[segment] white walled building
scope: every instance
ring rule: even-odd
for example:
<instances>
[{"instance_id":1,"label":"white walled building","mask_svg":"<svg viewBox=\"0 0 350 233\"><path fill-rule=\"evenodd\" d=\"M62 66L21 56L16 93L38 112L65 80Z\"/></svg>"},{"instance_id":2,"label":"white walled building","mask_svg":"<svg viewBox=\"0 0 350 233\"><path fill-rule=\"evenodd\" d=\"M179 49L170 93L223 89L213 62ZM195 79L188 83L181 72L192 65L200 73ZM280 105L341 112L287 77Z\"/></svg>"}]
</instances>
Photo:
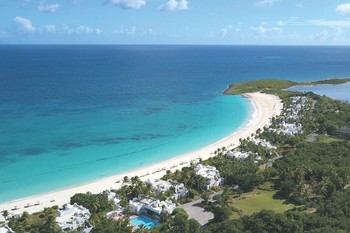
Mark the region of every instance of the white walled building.
<instances>
[{"instance_id":1,"label":"white walled building","mask_svg":"<svg viewBox=\"0 0 350 233\"><path fill-rule=\"evenodd\" d=\"M160 214L164 211L169 213L170 215L176 207L176 204L174 203L170 200L163 201L143 195L139 195L139 197L129 201L129 205L131 209L131 212L137 214L137 215L150 211L156 214Z\"/></svg>"},{"instance_id":2,"label":"white walled building","mask_svg":"<svg viewBox=\"0 0 350 233\"><path fill-rule=\"evenodd\" d=\"M259 144L264 147L268 149L277 149L277 147L272 145L269 141L267 141L264 139L257 138L253 137L254 138L250 138L250 141L257 145L259 145Z\"/></svg>"},{"instance_id":3,"label":"white walled building","mask_svg":"<svg viewBox=\"0 0 350 233\"><path fill-rule=\"evenodd\" d=\"M1 227L0 228L0 233L15 233L9 226L5 225Z\"/></svg>"},{"instance_id":4,"label":"white walled building","mask_svg":"<svg viewBox=\"0 0 350 233\"><path fill-rule=\"evenodd\" d=\"M166 181L159 179L148 179L146 182L152 186L154 188L157 195L163 192L165 192L169 190L172 186L174 189L174 197L176 201L179 198L184 197L187 195L188 191L186 187L185 187L183 183L179 183L176 181L170 179Z\"/></svg>"},{"instance_id":5,"label":"white walled building","mask_svg":"<svg viewBox=\"0 0 350 233\"><path fill-rule=\"evenodd\" d=\"M198 164L194 169L197 175L199 175L207 179L208 179L208 183L206 187L208 189L206 190L210 190L212 186L219 186L223 183L223 179L220 176L219 172L215 167L211 166L207 166L200 164Z\"/></svg>"},{"instance_id":6,"label":"white walled building","mask_svg":"<svg viewBox=\"0 0 350 233\"><path fill-rule=\"evenodd\" d=\"M84 226L85 222L89 221L90 215L90 214L89 210L75 203L74 205L66 204L63 209L58 211L58 215L56 218L56 222L58 223L60 230L67 230L65 229L75 230L80 227Z\"/></svg>"},{"instance_id":7,"label":"white walled building","mask_svg":"<svg viewBox=\"0 0 350 233\"><path fill-rule=\"evenodd\" d=\"M238 158L236 159L244 160L252 154L251 152L243 152L237 151L231 150L233 151L228 151L227 154L228 156Z\"/></svg>"}]
</instances>

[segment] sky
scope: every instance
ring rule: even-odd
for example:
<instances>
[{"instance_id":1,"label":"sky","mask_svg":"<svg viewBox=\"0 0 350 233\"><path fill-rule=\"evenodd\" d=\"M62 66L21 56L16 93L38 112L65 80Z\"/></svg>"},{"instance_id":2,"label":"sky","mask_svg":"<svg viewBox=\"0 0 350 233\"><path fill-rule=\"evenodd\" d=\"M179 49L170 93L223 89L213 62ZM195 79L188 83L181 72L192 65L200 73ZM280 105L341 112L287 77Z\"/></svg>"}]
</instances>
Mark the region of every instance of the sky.
<instances>
[{"instance_id":1,"label":"sky","mask_svg":"<svg viewBox=\"0 0 350 233\"><path fill-rule=\"evenodd\" d=\"M227 45L350 45L350 1L326 0L0 0L0 44L204 44Z\"/></svg>"}]
</instances>

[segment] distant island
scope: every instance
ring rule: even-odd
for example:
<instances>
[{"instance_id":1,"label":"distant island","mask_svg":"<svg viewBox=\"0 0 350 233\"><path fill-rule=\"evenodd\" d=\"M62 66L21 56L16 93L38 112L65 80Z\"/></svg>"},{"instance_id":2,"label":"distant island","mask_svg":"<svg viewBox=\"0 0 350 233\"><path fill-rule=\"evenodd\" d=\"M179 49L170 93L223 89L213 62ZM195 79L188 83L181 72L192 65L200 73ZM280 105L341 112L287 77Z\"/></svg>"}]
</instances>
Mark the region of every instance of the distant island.
<instances>
[{"instance_id":1,"label":"distant island","mask_svg":"<svg viewBox=\"0 0 350 233\"><path fill-rule=\"evenodd\" d=\"M338 78L334 79L329 79L310 82L297 82L286 80L271 79L242 82L238 83L229 85L229 86L224 92L224 94L243 94L249 92L257 92L257 91L270 94L279 94L284 90L290 88L294 86L306 86L326 84L330 84L335 85L350 82L350 78L339 79Z\"/></svg>"}]
</instances>

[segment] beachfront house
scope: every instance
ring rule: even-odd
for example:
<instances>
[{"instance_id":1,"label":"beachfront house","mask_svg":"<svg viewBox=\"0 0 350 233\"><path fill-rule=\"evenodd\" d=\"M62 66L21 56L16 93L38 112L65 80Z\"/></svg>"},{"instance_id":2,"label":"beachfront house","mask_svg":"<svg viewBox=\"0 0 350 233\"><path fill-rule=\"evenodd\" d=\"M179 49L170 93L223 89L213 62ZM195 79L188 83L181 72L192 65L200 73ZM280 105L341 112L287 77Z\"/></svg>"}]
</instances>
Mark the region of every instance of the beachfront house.
<instances>
[{"instance_id":1,"label":"beachfront house","mask_svg":"<svg viewBox=\"0 0 350 233\"><path fill-rule=\"evenodd\" d=\"M15 233L9 226L5 225L1 227L0 228L0 233Z\"/></svg>"},{"instance_id":2,"label":"beachfront house","mask_svg":"<svg viewBox=\"0 0 350 233\"><path fill-rule=\"evenodd\" d=\"M108 200L112 201L114 205L113 207L117 210L123 208L120 205L120 196L118 195L114 192L111 192L111 190L108 194Z\"/></svg>"},{"instance_id":3,"label":"beachfront house","mask_svg":"<svg viewBox=\"0 0 350 233\"><path fill-rule=\"evenodd\" d=\"M289 123L285 123L284 120L281 124L281 129L279 131L286 135L294 136L295 135L299 133L302 133L302 126L301 124Z\"/></svg>"},{"instance_id":4,"label":"beachfront house","mask_svg":"<svg viewBox=\"0 0 350 233\"><path fill-rule=\"evenodd\" d=\"M277 149L277 147L272 145L270 142L264 139L262 139L253 137L249 139L251 140L250 141L257 145L260 145L268 149L272 149L273 150Z\"/></svg>"},{"instance_id":5,"label":"beachfront house","mask_svg":"<svg viewBox=\"0 0 350 233\"><path fill-rule=\"evenodd\" d=\"M231 157L235 157L235 158L240 160L244 160L249 157L252 153L250 152L243 152L232 150L231 150L227 152L227 155Z\"/></svg>"},{"instance_id":6,"label":"beachfront house","mask_svg":"<svg viewBox=\"0 0 350 233\"><path fill-rule=\"evenodd\" d=\"M90 213L89 210L75 203L74 205L68 204L65 205L63 209L58 211L58 216L56 217L56 221L58 224L61 231L68 230L75 230L79 228L79 227L83 227L90 217Z\"/></svg>"},{"instance_id":7,"label":"beachfront house","mask_svg":"<svg viewBox=\"0 0 350 233\"><path fill-rule=\"evenodd\" d=\"M168 212L170 215L176 207L176 204L171 201L172 200L161 201L157 199L140 194L139 197L133 199L129 201L129 205L132 213L137 214L137 215L145 213L150 214L160 214L163 212Z\"/></svg>"},{"instance_id":8,"label":"beachfront house","mask_svg":"<svg viewBox=\"0 0 350 233\"><path fill-rule=\"evenodd\" d=\"M211 166L207 166L200 164L198 164L194 169L197 175L199 175L207 179L208 183L207 181L206 189L209 190L214 186L219 186L223 184L223 178L221 178L219 172L215 167Z\"/></svg>"},{"instance_id":9,"label":"beachfront house","mask_svg":"<svg viewBox=\"0 0 350 233\"><path fill-rule=\"evenodd\" d=\"M114 210L107 213L106 216L109 219L119 219L124 217L123 213L125 210L125 208L121 206L120 205L120 198L117 194L113 192L109 192L108 195L108 199L112 201L114 205Z\"/></svg>"},{"instance_id":10,"label":"beachfront house","mask_svg":"<svg viewBox=\"0 0 350 233\"><path fill-rule=\"evenodd\" d=\"M174 180L169 179L166 181L159 179L148 179L146 182L152 186L154 188L155 192L157 195L163 192L165 192L171 189L172 188L174 188L174 193L173 197L176 201L177 200L182 197L184 197L188 194L188 190L187 189L184 185L183 183L180 183Z\"/></svg>"}]
</instances>

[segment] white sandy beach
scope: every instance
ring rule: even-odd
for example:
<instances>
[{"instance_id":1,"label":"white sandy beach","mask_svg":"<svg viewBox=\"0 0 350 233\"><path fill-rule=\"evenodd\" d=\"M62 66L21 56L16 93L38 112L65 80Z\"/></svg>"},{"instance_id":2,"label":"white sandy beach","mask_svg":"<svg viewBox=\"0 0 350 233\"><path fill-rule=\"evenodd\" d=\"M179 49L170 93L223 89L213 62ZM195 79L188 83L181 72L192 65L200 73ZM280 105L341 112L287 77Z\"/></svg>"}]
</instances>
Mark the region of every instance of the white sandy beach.
<instances>
[{"instance_id":1,"label":"white sandy beach","mask_svg":"<svg viewBox=\"0 0 350 233\"><path fill-rule=\"evenodd\" d=\"M250 99L255 109L250 119L239 129L234 132L229 136L217 142L196 151L178 156L174 155L174 158L150 166L126 173L113 176L82 185L52 192L29 197L0 204L0 211L7 210L10 212L15 208L20 212L26 211L30 213L41 211L43 208L55 205L61 206L70 201L70 197L77 193L83 193L87 192L98 193L104 190L115 189L121 185L121 182L116 183L116 181L120 180L125 176L133 177L134 176L144 176L140 179L145 180L151 178L159 178L163 176L166 170L173 170L180 169L184 166L188 166L192 160L199 158L206 159L212 156L214 151L218 148L226 147L231 149L239 144L239 139L248 137L258 129L269 125L271 117L279 115L283 107L283 106L280 100L277 96L258 93L249 93L244 95ZM4 220L1 214L0 216L0 221ZM29 203L30 207L26 207Z\"/></svg>"}]
</instances>

